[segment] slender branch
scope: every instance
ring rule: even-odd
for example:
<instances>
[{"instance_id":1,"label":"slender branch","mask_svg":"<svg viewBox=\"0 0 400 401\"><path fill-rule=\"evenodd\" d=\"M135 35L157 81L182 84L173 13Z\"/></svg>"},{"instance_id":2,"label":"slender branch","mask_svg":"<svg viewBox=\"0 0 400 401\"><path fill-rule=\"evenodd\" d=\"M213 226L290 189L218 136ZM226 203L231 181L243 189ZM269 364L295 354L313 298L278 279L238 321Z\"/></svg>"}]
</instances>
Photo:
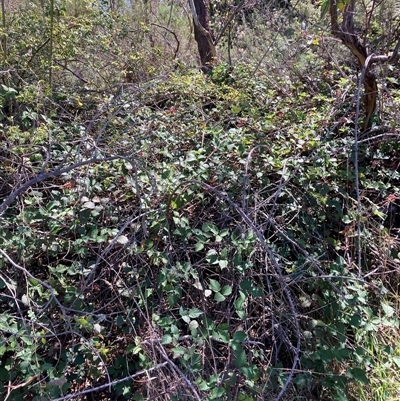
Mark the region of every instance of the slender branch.
<instances>
[{"instance_id":1,"label":"slender branch","mask_svg":"<svg viewBox=\"0 0 400 401\"><path fill-rule=\"evenodd\" d=\"M215 45L217 45L228 27L231 23L232 21L239 12L241 10L245 7L246 3L247 0L241 0L241 1L238 5L233 8L233 10L227 19L224 25L221 29L217 36L217 37L214 42Z\"/></svg>"},{"instance_id":2,"label":"slender branch","mask_svg":"<svg viewBox=\"0 0 400 401\"><path fill-rule=\"evenodd\" d=\"M0 250L0 254L2 254L4 258L6 258L12 265L13 266L19 270L23 271L27 276L35 280L50 292L52 298L58 306L60 308L60 312L62 313L64 321L70 326L69 324L69 320L65 312L65 308L60 302L56 296L53 287L48 284L42 280L33 275L26 269L22 266L18 265L6 252L1 249ZM71 327L67 327L71 330L72 331Z\"/></svg>"},{"instance_id":3,"label":"slender branch","mask_svg":"<svg viewBox=\"0 0 400 401\"><path fill-rule=\"evenodd\" d=\"M126 377L118 380L95 387L68 395L58 398L51 400L54 401L66 401L75 398L83 396L97 391L103 390L107 388L111 385L115 385L138 377L149 373L159 369L168 365L168 362L164 362L154 366L151 368L142 370Z\"/></svg>"},{"instance_id":4,"label":"slender branch","mask_svg":"<svg viewBox=\"0 0 400 401\"><path fill-rule=\"evenodd\" d=\"M31 56L27 63L28 65L31 64L36 55L40 52L41 49L45 47L48 42L49 44L50 38L47 38L37 49L33 51Z\"/></svg>"},{"instance_id":5,"label":"slender branch","mask_svg":"<svg viewBox=\"0 0 400 401\"><path fill-rule=\"evenodd\" d=\"M186 376L170 358L169 358L162 345L159 343L157 348L158 348L161 354L166 361L171 367L174 370L180 375L189 387L194 395L194 396L197 401L201 401L201 399L197 391L191 382Z\"/></svg>"},{"instance_id":6,"label":"slender branch","mask_svg":"<svg viewBox=\"0 0 400 401\"><path fill-rule=\"evenodd\" d=\"M393 51L391 55L389 56L374 56L371 61L372 63L375 62L386 62L390 64L395 64L399 61L400 55L399 57L400 43L400 38L399 38Z\"/></svg>"},{"instance_id":7,"label":"slender branch","mask_svg":"<svg viewBox=\"0 0 400 401\"><path fill-rule=\"evenodd\" d=\"M83 78L78 74L73 71L65 65L62 64L55 59L54 58L54 63L61 67L72 74L73 75L81 81L86 84L90 83L89 82Z\"/></svg>"},{"instance_id":8,"label":"slender branch","mask_svg":"<svg viewBox=\"0 0 400 401\"><path fill-rule=\"evenodd\" d=\"M388 55L377 55L373 54L370 56L372 56L369 62L369 66L375 63L382 63L395 64L399 61L400 57L399 53L400 47L400 37L392 53Z\"/></svg>"},{"instance_id":9,"label":"slender branch","mask_svg":"<svg viewBox=\"0 0 400 401\"><path fill-rule=\"evenodd\" d=\"M175 40L177 44L176 48L174 52L174 58L176 58L178 54L180 47L180 43L178 38L175 32L169 28L158 24L156 23L151 23L151 25L164 29L173 35Z\"/></svg>"},{"instance_id":10,"label":"slender branch","mask_svg":"<svg viewBox=\"0 0 400 401\"><path fill-rule=\"evenodd\" d=\"M355 118L354 139L354 162L355 180L355 184L357 203L357 264L360 277L361 275L361 219L360 221L361 213L361 199L359 181L358 154L358 122L360 114L360 103L361 95L360 97L361 85L364 83L365 75L368 69L370 61L374 55L370 55L366 60L362 70L358 85L357 91L356 112Z\"/></svg>"},{"instance_id":11,"label":"slender branch","mask_svg":"<svg viewBox=\"0 0 400 401\"><path fill-rule=\"evenodd\" d=\"M9 384L7 387L7 394L5 399L3 400L6 401L7 401L12 391L26 386L33 382L37 377L38 376L33 376L24 382L17 385L13 385Z\"/></svg>"},{"instance_id":12,"label":"slender branch","mask_svg":"<svg viewBox=\"0 0 400 401\"><path fill-rule=\"evenodd\" d=\"M283 275L282 267L279 264L277 257L267 244L263 234L248 215L225 193L218 190L212 186L196 180L185 180L178 185L173 192L176 192L178 188L189 183L199 185L205 188L212 193L229 204L229 206L236 210L248 227L254 232L266 254L266 266L265 265L266 274L269 274L269 268L273 268L272 274L277 278L287 301L293 317L293 321L295 328L296 344L294 348L294 352L292 364L289 374L281 390L275 400L278 401L282 398L293 379L297 366L300 360L301 338L301 333L298 318L298 313L291 292ZM270 266L267 262L270 261L272 266Z\"/></svg>"},{"instance_id":13,"label":"slender branch","mask_svg":"<svg viewBox=\"0 0 400 401\"><path fill-rule=\"evenodd\" d=\"M86 165L108 161L120 159L126 159L122 156L111 156L103 158L94 158L83 161L64 168L57 169L53 171L46 173L40 174L26 182L19 187L10 194L3 202L0 206L0 218L14 200L29 188L34 185L38 183L46 180L49 178L56 177L73 170Z\"/></svg>"}]
</instances>

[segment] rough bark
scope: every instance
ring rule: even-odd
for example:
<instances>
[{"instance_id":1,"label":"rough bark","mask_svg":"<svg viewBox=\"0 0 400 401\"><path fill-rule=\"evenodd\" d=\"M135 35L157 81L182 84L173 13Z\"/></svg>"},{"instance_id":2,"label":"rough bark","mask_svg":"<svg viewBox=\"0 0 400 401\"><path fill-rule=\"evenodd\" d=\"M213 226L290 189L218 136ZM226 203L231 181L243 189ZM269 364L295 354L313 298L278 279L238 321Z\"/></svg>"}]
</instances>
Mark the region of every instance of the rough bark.
<instances>
[{"instance_id":1,"label":"rough bark","mask_svg":"<svg viewBox=\"0 0 400 401\"><path fill-rule=\"evenodd\" d=\"M216 59L217 55L210 27L209 12L209 7L208 0L189 0L190 5L193 17L194 27L194 33L202 66L206 69L212 68L213 63Z\"/></svg>"},{"instance_id":2,"label":"rough bark","mask_svg":"<svg viewBox=\"0 0 400 401\"><path fill-rule=\"evenodd\" d=\"M376 108L378 89L376 76L373 70L374 59L372 59L367 66L366 61L369 55L365 46L360 40L354 30L354 16L356 0L352 0L344 7L342 24L339 26L338 17L338 9L337 0L330 0L330 8L331 26L332 34L341 40L344 45L349 48L353 55L357 58L360 69L365 69L364 86L364 98L365 114L364 129L370 128L372 123L372 118Z\"/></svg>"}]
</instances>

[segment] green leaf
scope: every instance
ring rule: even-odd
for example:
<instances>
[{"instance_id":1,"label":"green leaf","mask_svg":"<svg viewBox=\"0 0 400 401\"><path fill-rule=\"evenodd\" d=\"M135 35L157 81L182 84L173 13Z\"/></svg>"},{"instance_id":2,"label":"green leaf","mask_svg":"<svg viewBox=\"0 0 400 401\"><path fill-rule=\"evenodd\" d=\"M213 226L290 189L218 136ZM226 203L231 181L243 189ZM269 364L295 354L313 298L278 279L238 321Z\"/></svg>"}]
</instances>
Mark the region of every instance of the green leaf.
<instances>
[{"instance_id":1,"label":"green leaf","mask_svg":"<svg viewBox=\"0 0 400 401\"><path fill-rule=\"evenodd\" d=\"M85 362L85 358L83 354L82 353L78 353L78 354L75 359L73 363L75 364L73 365L83 365Z\"/></svg>"},{"instance_id":2,"label":"green leaf","mask_svg":"<svg viewBox=\"0 0 400 401\"><path fill-rule=\"evenodd\" d=\"M219 260L218 263L221 269L223 269L227 267L229 263L228 260Z\"/></svg>"},{"instance_id":3,"label":"green leaf","mask_svg":"<svg viewBox=\"0 0 400 401\"><path fill-rule=\"evenodd\" d=\"M233 114L239 114L241 112L241 108L238 106L234 106L236 105L232 106L231 105L231 110Z\"/></svg>"},{"instance_id":4,"label":"green leaf","mask_svg":"<svg viewBox=\"0 0 400 401\"><path fill-rule=\"evenodd\" d=\"M224 248L220 251L220 255L221 259L228 259L228 250L226 247Z\"/></svg>"},{"instance_id":5,"label":"green leaf","mask_svg":"<svg viewBox=\"0 0 400 401\"><path fill-rule=\"evenodd\" d=\"M93 319L86 319L82 317L75 317L75 321L84 329L89 331L93 329Z\"/></svg>"},{"instance_id":6,"label":"green leaf","mask_svg":"<svg viewBox=\"0 0 400 401\"><path fill-rule=\"evenodd\" d=\"M91 201L86 201L88 202L83 203L82 207L86 209L93 209L95 208L95 204Z\"/></svg>"},{"instance_id":7,"label":"green leaf","mask_svg":"<svg viewBox=\"0 0 400 401\"><path fill-rule=\"evenodd\" d=\"M342 222L345 224L349 224L354 220L348 215L344 215L342 218Z\"/></svg>"},{"instance_id":8,"label":"green leaf","mask_svg":"<svg viewBox=\"0 0 400 401\"><path fill-rule=\"evenodd\" d=\"M189 324L190 320L191 320L189 316L188 317L188 312L185 308L181 306L179 310L179 312L182 318L185 322Z\"/></svg>"},{"instance_id":9,"label":"green leaf","mask_svg":"<svg viewBox=\"0 0 400 401\"><path fill-rule=\"evenodd\" d=\"M22 336L20 337L21 339L26 345L31 346L33 343L32 339L28 337Z\"/></svg>"},{"instance_id":10,"label":"green leaf","mask_svg":"<svg viewBox=\"0 0 400 401\"><path fill-rule=\"evenodd\" d=\"M310 384L310 379L309 375L310 375L308 372L304 374L299 374L294 377L293 382L295 384L301 388L305 388L306 386Z\"/></svg>"},{"instance_id":11,"label":"green leaf","mask_svg":"<svg viewBox=\"0 0 400 401\"><path fill-rule=\"evenodd\" d=\"M398 368L400 368L400 357L398 356L393 356L392 358L393 362L397 365Z\"/></svg>"},{"instance_id":12,"label":"green leaf","mask_svg":"<svg viewBox=\"0 0 400 401\"><path fill-rule=\"evenodd\" d=\"M135 345L131 344L133 345L127 347L127 352L134 354L132 355L136 355L138 354L143 350L141 345L139 344L140 345Z\"/></svg>"},{"instance_id":13,"label":"green leaf","mask_svg":"<svg viewBox=\"0 0 400 401\"><path fill-rule=\"evenodd\" d=\"M161 343L165 345L168 344L172 343L173 339L171 335L170 334L166 334L162 336Z\"/></svg>"},{"instance_id":14,"label":"green leaf","mask_svg":"<svg viewBox=\"0 0 400 401\"><path fill-rule=\"evenodd\" d=\"M239 297L235 300L234 304L236 311L240 310L239 311L243 309L244 303L246 299L246 295L241 291L239 291Z\"/></svg>"},{"instance_id":15,"label":"green leaf","mask_svg":"<svg viewBox=\"0 0 400 401\"><path fill-rule=\"evenodd\" d=\"M355 313L351 318L349 324L350 322L350 325L356 328L359 328L361 324L362 321L361 316L359 313Z\"/></svg>"},{"instance_id":16,"label":"green leaf","mask_svg":"<svg viewBox=\"0 0 400 401\"><path fill-rule=\"evenodd\" d=\"M176 347L172 349L173 355L173 357L174 359L179 357L185 354L186 353L186 349L183 347Z\"/></svg>"},{"instance_id":17,"label":"green leaf","mask_svg":"<svg viewBox=\"0 0 400 401\"><path fill-rule=\"evenodd\" d=\"M37 280L33 278L28 278L29 283L33 285L33 286L37 286L39 284L38 280Z\"/></svg>"},{"instance_id":18,"label":"green leaf","mask_svg":"<svg viewBox=\"0 0 400 401\"><path fill-rule=\"evenodd\" d=\"M236 356L234 363L239 368L246 366L248 362L247 361L247 357L245 351L242 349L239 350L235 352Z\"/></svg>"},{"instance_id":19,"label":"green leaf","mask_svg":"<svg viewBox=\"0 0 400 401\"><path fill-rule=\"evenodd\" d=\"M386 220L387 216L385 213L378 211L380 210L375 210L374 209L373 214L378 217L383 221Z\"/></svg>"},{"instance_id":20,"label":"green leaf","mask_svg":"<svg viewBox=\"0 0 400 401\"><path fill-rule=\"evenodd\" d=\"M244 341L247 337L246 333L243 331L236 331L233 336L233 340L240 343Z\"/></svg>"},{"instance_id":21,"label":"green leaf","mask_svg":"<svg viewBox=\"0 0 400 401\"><path fill-rule=\"evenodd\" d=\"M210 287L214 292L219 292L221 288L221 286L219 282L213 279L209 279Z\"/></svg>"},{"instance_id":22,"label":"green leaf","mask_svg":"<svg viewBox=\"0 0 400 401\"><path fill-rule=\"evenodd\" d=\"M244 374L247 379L248 380L255 381L259 379L260 374L260 370L254 365L249 365L251 366L244 366L240 368L240 371Z\"/></svg>"},{"instance_id":23,"label":"green leaf","mask_svg":"<svg viewBox=\"0 0 400 401\"><path fill-rule=\"evenodd\" d=\"M201 250L204 249L204 243L200 242L197 242L195 246L195 250L196 252Z\"/></svg>"},{"instance_id":24,"label":"green leaf","mask_svg":"<svg viewBox=\"0 0 400 401\"><path fill-rule=\"evenodd\" d=\"M242 257L240 253L239 253L235 254L235 255L233 259L233 262L234 266L240 266L242 263Z\"/></svg>"},{"instance_id":25,"label":"green leaf","mask_svg":"<svg viewBox=\"0 0 400 401\"><path fill-rule=\"evenodd\" d=\"M334 350L330 349L322 349L316 352L316 354L320 357L318 358L324 362L324 363L328 363L335 359Z\"/></svg>"},{"instance_id":26,"label":"green leaf","mask_svg":"<svg viewBox=\"0 0 400 401\"><path fill-rule=\"evenodd\" d=\"M206 260L210 263L213 264L217 264L218 262L219 255L215 249L211 249L207 252L206 256Z\"/></svg>"},{"instance_id":27,"label":"green leaf","mask_svg":"<svg viewBox=\"0 0 400 401\"><path fill-rule=\"evenodd\" d=\"M226 297L221 294L222 293L216 292L214 296L214 300L217 302L221 302L225 301Z\"/></svg>"},{"instance_id":28,"label":"green leaf","mask_svg":"<svg viewBox=\"0 0 400 401\"><path fill-rule=\"evenodd\" d=\"M246 293L257 297L261 297L263 294L263 293L262 289L255 285L249 280L243 280L240 285L241 289Z\"/></svg>"},{"instance_id":29,"label":"green leaf","mask_svg":"<svg viewBox=\"0 0 400 401\"><path fill-rule=\"evenodd\" d=\"M238 397L238 401L254 401L254 398L246 394L242 393L240 393Z\"/></svg>"},{"instance_id":30,"label":"green leaf","mask_svg":"<svg viewBox=\"0 0 400 401\"><path fill-rule=\"evenodd\" d=\"M223 287L220 291L221 294L225 296L227 296L231 294L232 292L232 287L228 285L227 285Z\"/></svg>"},{"instance_id":31,"label":"green leaf","mask_svg":"<svg viewBox=\"0 0 400 401\"><path fill-rule=\"evenodd\" d=\"M188 315L192 318L196 318L202 315L203 313L204 312L197 308L193 308L189 310Z\"/></svg>"},{"instance_id":32,"label":"green leaf","mask_svg":"<svg viewBox=\"0 0 400 401\"><path fill-rule=\"evenodd\" d=\"M322 4L321 5L321 12L320 17L321 19L324 18L330 7L330 0L323 0Z\"/></svg>"},{"instance_id":33,"label":"green leaf","mask_svg":"<svg viewBox=\"0 0 400 401\"><path fill-rule=\"evenodd\" d=\"M15 324L11 325L7 319L12 319L12 317L8 315L7 316L3 315L2 317L0 314L0 330L8 332L9 331L13 333L16 333L18 330L16 325ZM13 319L12 322L13 323L14 323Z\"/></svg>"},{"instance_id":34,"label":"green leaf","mask_svg":"<svg viewBox=\"0 0 400 401\"><path fill-rule=\"evenodd\" d=\"M185 315L183 317L182 315L182 320L186 322L185 323L189 324L191 320L189 316Z\"/></svg>"},{"instance_id":35,"label":"green leaf","mask_svg":"<svg viewBox=\"0 0 400 401\"><path fill-rule=\"evenodd\" d=\"M352 368L348 370L347 369L346 375L347 377L355 379L357 382L361 382L365 384L367 384L369 383L369 379L367 378L365 369L357 368Z\"/></svg>"},{"instance_id":36,"label":"green leaf","mask_svg":"<svg viewBox=\"0 0 400 401\"><path fill-rule=\"evenodd\" d=\"M9 377L9 373L7 369L5 367L1 366L0 367L0 380L2 383L7 381L7 380Z\"/></svg>"},{"instance_id":37,"label":"green leaf","mask_svg":"<svg viewBox=\"0 0 400 401\"><path fill-rule=\"evenodd\" d=\"M325 387L329 388L333 388L337 390L340 390L345 388L347 384L347 380L345 376L337 375L333 375L329 377L325 377L322 381L322 385Z\"/></svg>"},{"instance_id":38,"label":"green leaf","mask_svg":"<svg viewBox=\"0 0 400 401\"><path fill-rule=\"evenodd\" d=\"M130 386L124 386L123 388L123 392L122 392L126 399L127 398L129 397L126 397L128 395L131 393L131 389Z\"/></svg>"},{"instance_id":39,"label":"green leaf","mask_svg":"<svg viewBox=\"0 0 400 401\"><path fill-rule=\"evenodd\" d=\"M16 89L7 86L2 84L0 87L0 96L4 96L5 97L7 96L11 98L16 97L14 96L18 93Z\"/></svg>"},{"instance_id":40,"label":"green leaf","mask_svg":"<svg viewBox=\"0 0 400 401\"><path fill-rule=\"evenodd\" d=\"M4 344L0 344L0 357L5 354L6 350L7 352L7 346L6 348Z\"/></svg>"},{"instance_id":41,"label":"green leaf","mask_svg":"<svg viewBox=\"0 0 400 401\"><path fill-rule=\"evenodd\" d=\"M218 387L220 388L214 388L211 393L212 400L213 399L220 399L226 392L226 390L222 387Z\"/></svg>"},{"instance_id":42,"label":"green leaf","mask_svg":"<svg viewBox=\"0 0 400 401\"><path fill-rule=\"evenodd\" d=\"M218 228L213 224L209 222L207 222L202 225L202 230L205 232L210 232L215 235L218 234Z\"/></svg>"},{"instance_id":43,"label":"green leaf","mask_svg":"<svg viewBox=\"0 0 400 401\"><path fill-rule=\"evenodd\" d=\"M207 391L211 389L211 387L207 382L206 380L200 379L202 380L198 383L197 384L198 389L202 391Z\"/></svg>"},{"instance_id":44,"label":"green leaf","mask_svg":"<svg viewBox=\"0 0 400 401\"><path fill-rule=\"evenodd\" d=\"M387 317L392 317L395 311L394 308L387 304L382 302L381 305L384 312Z\"/></svg>"}]
</instances>

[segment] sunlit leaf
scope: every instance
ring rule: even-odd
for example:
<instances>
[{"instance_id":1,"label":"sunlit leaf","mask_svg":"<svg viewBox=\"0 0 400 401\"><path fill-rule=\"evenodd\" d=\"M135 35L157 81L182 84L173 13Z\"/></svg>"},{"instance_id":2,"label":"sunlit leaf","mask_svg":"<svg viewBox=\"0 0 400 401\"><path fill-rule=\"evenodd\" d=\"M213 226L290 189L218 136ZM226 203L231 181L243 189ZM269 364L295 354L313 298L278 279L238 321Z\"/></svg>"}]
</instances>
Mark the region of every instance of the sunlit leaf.
<instances>
[{"instance_id":1,"label":"sunlit leaf","mask_svg":"<svg viewBox=\"0 0 400 401\"><path fill-rule=\"evenodd\" d=\"M209 279L210 287L212 290L212 291L216 292L220 291L221 287L220 283L217 281L213 279Z\"/></svg>"},{"instance_id":2,"label":"sunlit leaf","mask_svg":"<svg viewBox=\"0 0 400 401\"><path fill-rule=\"evenodd\" d=\"M222 295L227 296L231 294L232 292L232 286L227 285L221 288L220 292Z\"/></svg>"},{"instance_id":3,"label":"sunlit leaf","mask_svg":"<svg viewBox=\"0 0 400 401\"><path fill-rule=\"evenodd\" d=\"M225 301L226 297L221 294L222 293L216 292L214 296L214 300L217 302L221 302Z\"/></svg>"},{"instance_id":4,"label":"sunlit leaf","mask_svg":"<svg viewBox=\"0 0 400 401\"><path fill-rule=\"evenodd\" d=\"M192 318L196 318L202 315L203 313L204 312L197 308L193 308L188 311L188 315Z\"/></svg>"},{"instance_id":5,"label":"sunlit leaf","mask_svg":"<svg viewBox=\"0 0 400 401\"><path fill-rule=\"evenodd\" d=\"M330 7L330 1L332 0L323 0L321 4L321 10L320 17L321 19L324 18Z\"/></svg>"}]
</instances>

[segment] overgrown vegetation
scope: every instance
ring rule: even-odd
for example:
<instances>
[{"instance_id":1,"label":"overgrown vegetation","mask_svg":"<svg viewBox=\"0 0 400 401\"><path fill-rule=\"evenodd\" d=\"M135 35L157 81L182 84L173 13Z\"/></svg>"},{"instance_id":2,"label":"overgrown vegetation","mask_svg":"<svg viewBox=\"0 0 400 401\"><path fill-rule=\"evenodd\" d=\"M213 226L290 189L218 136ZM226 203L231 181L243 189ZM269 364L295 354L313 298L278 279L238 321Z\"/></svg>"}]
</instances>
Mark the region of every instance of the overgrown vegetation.
<instances>
[{"instance_id":1,"label":"overgrown vegetation","mask_svg":"<svg viewBox=\"0 0 400 401\"><path fill-rule=\"evenodd\" d=\"M358 106L362 107L360 73L352 58L321 26L320 9L308 2L295 9L261 1L251 14L247 7L233 19L218 47L219 60L206 75L198 69L189 9L178 2L145 2L96 6L89 2L59 1L45 2L21 1L19 12L3 7L0 107L1 148L0 183L0 398L6 400L257 400L394 400L399 398L400 347L398 289L400 258L400 165L398 64L376 68L380 102L370 130L360 131ZM397 31L384 19L389 12L393 21L397 20L396 4L376 4L370 42L385 34L389 48ZM214 10L212 27L223 26L224 7Z\"/></svg>"}]
</instances>

